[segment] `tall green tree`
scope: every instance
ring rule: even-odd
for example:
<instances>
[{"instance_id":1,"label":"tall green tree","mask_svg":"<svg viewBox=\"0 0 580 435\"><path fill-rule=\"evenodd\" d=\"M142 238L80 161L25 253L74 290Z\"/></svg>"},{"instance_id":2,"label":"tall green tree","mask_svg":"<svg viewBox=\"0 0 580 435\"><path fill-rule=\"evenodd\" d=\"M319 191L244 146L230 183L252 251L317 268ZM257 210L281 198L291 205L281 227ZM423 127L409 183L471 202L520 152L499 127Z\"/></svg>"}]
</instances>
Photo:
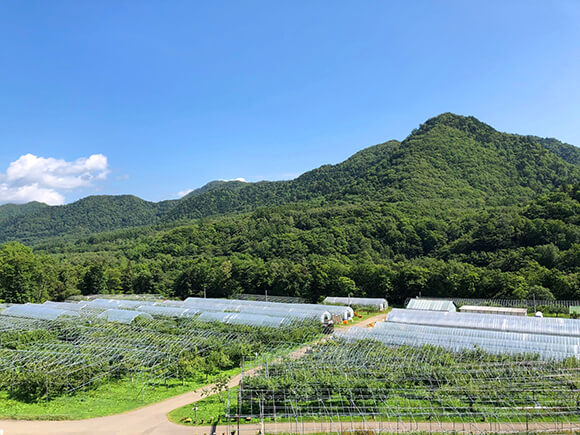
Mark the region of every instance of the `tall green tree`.
<instances>
[{"instance_id":1,"label":"tall green tree","mask_svg":"<svg viewBox=\"0 0 580 435\"><path fill-rule=\"evenodd\" d=\"M3 245L0 249L0 298L8 302L15 303L40 302L46 295L45 290L41 284L42 280L42 274L32 249L16 242L10 242Z\"/></svg>"}]
</instances>

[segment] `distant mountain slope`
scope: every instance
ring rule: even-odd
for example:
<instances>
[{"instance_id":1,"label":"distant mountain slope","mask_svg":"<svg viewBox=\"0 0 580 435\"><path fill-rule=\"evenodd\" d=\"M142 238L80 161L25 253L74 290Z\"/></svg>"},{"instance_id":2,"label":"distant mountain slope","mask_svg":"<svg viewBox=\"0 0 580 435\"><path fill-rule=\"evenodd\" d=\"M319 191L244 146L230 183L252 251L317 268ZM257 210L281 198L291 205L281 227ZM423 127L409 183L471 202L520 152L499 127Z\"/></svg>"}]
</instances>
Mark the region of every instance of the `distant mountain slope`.
<instances>
[{"instance_id":1,"label":"distant mountain slope","mask_svg":"<svg viewBox=\"0 0 580 435\"><path fill-rule=\"evenodd\" d=\"M431 210L438 202L451 200L460 208L519 204L563 185L580 182L580 150L556 140L502 133L474 118L445 113L427 121L401 142L393 140L364 149L339 164L322 166L289 181L246 183L238 181L215 181L191 192L180 200L151 203L132 196L101 196L89 197L66 206L52 207L35 205L0 208L0 217L12 210L13 214L0 221L0 241L17 240L28 242L55 236L87 234L158 223L170 223L211 216L251 211L260 207L302 203L322 206L330 202L357 204L369 202L415 205L427 200Z\"/></svg>"},{"instance_id":2,"label":"distant mountain slope","mask_svg":"<svg viewBox=\"0 0 580 435\"><path fill-rule=\"evenodd\" d=\"M26 204L10 204L0 205L0 223L6 219L29 214L33 213L38 210L49 206L45 204L38 202L31 202Z\"/></svg>"},{"instance_id":3,"label":"distant mountain slope","mask_svg":"<svg viewBox=\"0 0 580 435\"><path fill-rule=\"evenodd\" d=\"M337 165L326 165L306 173L292 181L255 183L233 191L209 191L180 201L165 219L170 220L184 219L251 210L257 207L285 204L290 202L317 199L375 200L388 202L443 198L458 199L474 203L499 204L517 203L564 184L575 182L580 179L580 167L571 158L569 162L562 158L563 148L549 143L541 144L534 138L499 132L474 118L445 113L429 120L402 142L391 141L368 148Z\"/></svg>"},{"instance_id":4,"label":"distant mountain slope","mask_svg":"<svg viewBox=\"0 0 580 435\"><path fill-rule=\"evenodd\" d=\"M173 204L172 200L158 203L148 202L134 196L126 195L124 196L91 196L65 206L42 207L31 213L6 219L3 223L0 232L0 241L18 240L26 242L39 239L57 236L87 234L140 225L154 224Z\"/></svg>"},{"instance_id":5,"label":"distant mountain slope","mask_svg":"<svg viewBox=\"0 0 580 435\"><path fill-rule=\"evenodd\" d=\"M204 193L217 190L237 190L249 184L243 181L235 180L228 181L222 180L215 180L210 182L199 188L193 190L182 198L189 198L193 197L198 196Z\"/></svg>"},{"instance_id":6,"label":"distant mountain slope","mask_svg":"<svg viewBox=\"0 0 580 435\"><path fill-rule=\"evenodd\" d=\"M377 174L377 169L383 162L388 161L389 156L398 149L399 141L389 141L389 142L367 148L355 154L345 161L337 165L326 165L306 173L293 180L272 182L264 181L256 183L250 183L237 189L223 189L211 191L181 200L165 217L167 221L196 218L227 213L250 211L258 207L280 205L296 202L318 199L325 199L329 200L342 199L358 200L371 194L380 186L381 182Z\"/></svg>"},{"instance_id":7,"label":"distant mountain slope","mask_svg":"<svg viewBox=\"0 0 580 435\"><path fill-rule=\"evenodd\" d=\"M534 136L528 136L533 140L539 143L547 149L563 159L569 163L576 165L580 165L580 148L560 141L556 139L552 138L542 138Z\"/></svg>"}]
</instances>

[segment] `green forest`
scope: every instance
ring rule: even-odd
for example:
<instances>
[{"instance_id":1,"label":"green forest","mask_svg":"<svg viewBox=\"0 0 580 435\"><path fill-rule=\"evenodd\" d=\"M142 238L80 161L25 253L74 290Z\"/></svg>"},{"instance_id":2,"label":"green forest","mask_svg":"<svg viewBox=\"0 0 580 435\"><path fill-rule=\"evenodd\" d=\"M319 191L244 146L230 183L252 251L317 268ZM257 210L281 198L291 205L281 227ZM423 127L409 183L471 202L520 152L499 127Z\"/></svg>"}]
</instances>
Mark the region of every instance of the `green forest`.
<instances>
[{"instance_id":1,"label":"green forest","mask_svg":"<svg viewBox=\"0 0 580 435\"><path fill-rule=\"evenodd\" d=\"M180 298L207 293L208 297L227 297L242 293L300 296L315 302L327 295L385 297L394 304L414 295L495 298L580 299L580 149L556 140L502 133L474 118L445 113L425 122L402 141L390 141L362 150L340 164L323 166L290 181L249 183L235 182L213 182L179 200L151 203L132 196L92 196L69 205L50 207L39 204L0 206L0 299L11 302L39 302L47 299L62 300L74 294L123 293L154 293Z\"/></svg>"}]
</instances>

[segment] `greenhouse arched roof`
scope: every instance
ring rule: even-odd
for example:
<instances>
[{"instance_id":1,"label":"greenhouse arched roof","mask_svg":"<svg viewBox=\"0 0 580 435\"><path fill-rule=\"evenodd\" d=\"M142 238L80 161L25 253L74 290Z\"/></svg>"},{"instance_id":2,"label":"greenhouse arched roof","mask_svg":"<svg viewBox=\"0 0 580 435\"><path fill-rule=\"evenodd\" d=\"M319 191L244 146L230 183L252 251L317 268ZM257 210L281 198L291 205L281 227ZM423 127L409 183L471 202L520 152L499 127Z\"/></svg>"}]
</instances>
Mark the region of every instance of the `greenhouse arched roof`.
<instances>
[{"instance_id":1,"label":"greenhouse arched roof","mask_svg":"<svg viewBox=\"0 0 580 435\"><path fill-rule=\"evenodd\" d=\"M113 309L109 309L98 315L98 318L106 320L110 322L116 322L130 324L135 318L139 317L143 317L149 319L154 318L149 314L144 312L138 311L125 310Z\"/></svg>"},{"instance_id":2,"label":"greenhouse arched roof","mask_svg":"<svg viewBox=\"0 0 580 435\"><path fill-rule=\"evenodd\" d=\"M79 313L68 310L63 310L42 305L32 304L26 304L22 305L13 305L5 309L0 313L4 316L19 317L24 318L48 320L55 320L61 317L78 317Z\"/></svg>"},{"instance_id":3,"label":"greenhouse arched roof","mask_svg":"<svg viewBox=\"0 0 580 435\"><path fill-rule=\"evenodd\" d=\"M580 320L572 319L525 317L505 315L471 313L426 311L401 309L392 309L387 318L387 322L423 325L492 330L540 334L573 336L580 337Z\"/></svg>"}]
</instances>

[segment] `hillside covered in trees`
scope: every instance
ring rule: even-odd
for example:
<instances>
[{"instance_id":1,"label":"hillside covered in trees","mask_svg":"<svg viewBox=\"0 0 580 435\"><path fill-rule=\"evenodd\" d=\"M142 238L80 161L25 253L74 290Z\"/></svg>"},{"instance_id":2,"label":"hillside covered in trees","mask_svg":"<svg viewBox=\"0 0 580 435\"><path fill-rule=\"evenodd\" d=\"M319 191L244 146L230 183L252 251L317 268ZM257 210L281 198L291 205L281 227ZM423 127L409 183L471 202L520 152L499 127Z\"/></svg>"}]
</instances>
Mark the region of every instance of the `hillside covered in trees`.
<instances>
[{"instance_id":1,"label":"hillside covered in trees","mask_svg":"<svg viewBox=\"0 0 580 435\"><path fill-rule=\"evenodd\" d=\"M57 207L36 206L20 213L0 206L0 241L7 242L0 250L0 299L21 302L63 298L74 293L156 293L180 297L201 294L206 288L208 296L228 296L243 292L302 296L313 301L324 295L354 295L381 296L398 303L413 295L523 298L527 297L580 299L580 149L556 140L502 133L471 117L444 114L427 121L402 141L390 141L363 150L340 164L323 166L290 181L250 183L236 182L213 182L177 201L150 203L134 197L90 197L69 205Z\"/></svg>"}]
</instances>

